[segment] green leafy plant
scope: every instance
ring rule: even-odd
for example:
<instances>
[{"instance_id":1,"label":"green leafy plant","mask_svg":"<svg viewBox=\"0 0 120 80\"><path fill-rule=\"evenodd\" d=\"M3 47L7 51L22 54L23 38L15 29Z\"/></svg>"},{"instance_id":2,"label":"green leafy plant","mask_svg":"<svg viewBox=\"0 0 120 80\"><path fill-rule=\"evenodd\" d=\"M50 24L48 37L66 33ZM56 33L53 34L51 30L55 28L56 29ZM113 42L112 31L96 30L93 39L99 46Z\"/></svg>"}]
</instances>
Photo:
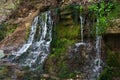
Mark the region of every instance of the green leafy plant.
<instances>
[{"instance_id":1,"label":"green leafy plant","mask_svg":"<svg viewBox=\"0 0 120 80\"><path fill-rule=\"evenodd\" d=\"M101 35L105 33L108 27L108 17L107 17L109 14L113 6L113 4L111 3L106 4L104 1L100 1L102 2L96 3L94 4L89 7L89 10L92 12L94 12L92 13L96 15L93 15L97 18L96 21L95 28L97 26L99 28L98 31L98 35Z\"/></svg>"}]
</instances>

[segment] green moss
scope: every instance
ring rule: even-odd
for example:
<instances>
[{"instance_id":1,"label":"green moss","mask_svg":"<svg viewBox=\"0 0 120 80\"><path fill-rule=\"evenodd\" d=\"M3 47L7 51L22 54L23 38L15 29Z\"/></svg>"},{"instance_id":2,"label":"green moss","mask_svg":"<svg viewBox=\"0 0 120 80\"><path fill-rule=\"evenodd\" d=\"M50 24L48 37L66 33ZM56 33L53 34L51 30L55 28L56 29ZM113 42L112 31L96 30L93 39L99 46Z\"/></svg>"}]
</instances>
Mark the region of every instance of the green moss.
<instances>
[{"instance_id":1,"label":"green moss","mask_svg":"<svg viewBox=\"0 0 120 80\"><path fill-rule=\"evenodd\" d=\"M53 36L52 47L52 54L54 54L50 56L52 56L56 54L57 56L61 56L58 54L64 54L68 47L69 46L76 42L79 36L79 31L80 33L79 29L80 31L79 27L80 29L79 25L75 25L71 27L65 26L62 25L64 24L59 24L59 25L55 27L55 31L54 34L56 35Z\"/></svg>"},{"instance_id":2,"label":"green moss","mask_svg":"<svg viewBox=\"0 0 120 80\"><path fill-rule=\"evenodd\" d=\"M47 61L48 61L49 70L48 71L49 73L53 72L56 74L53 74L60 78L69 78L74 77L74 72L70 70L68 64L67 65L66 55L68 48L69 47L79 40L80 32L80 26L79 24L75 24L73 23L69 25L64 25L67 23L65 22L60 22L59 24L54 27L53 32L53 39L51 45L51 54L49 56Z\"/></svg>"},{"instance_id":3,"label":"green moss","mask_svg":"<svg viewBox=\"0 0 120 80\"><path fill-rule=\"evenodd\" d=\"M27 41L29 37L30 32L30 28L28 28L27 30L26 28L26 33L25 40Z\"/></svg>"},{"instance_id":4,"label":"green moss","mask_svg":"<svg viewBox=\"0 0 120 80\"><path fill-rule=\"evenodd\" d=\"M65 27L60 24L57 28L56 26L56 30L57 32L58 38L63 38L65 41L65 38L73 39L76 37L78 37L78 35L80 31L79 27L80 28L81 27L77 25L73 26L65 26ZM60 27L59 28L59 26L60 26ZM68 39L66 39L66 40L67 40Z\"/></svg>"},{"instance_id":5,"label":"green moss","mask_svg":"<svg viewBox=\"0 0 120 80\"><path fill-rule=\"evenodd\" d=\"M18 25L14 25L7 23L5 23L1 25L0 28L0 33L1 37L0 35L0 40L4 39L4 38L12 33L13 33L17 26Z\"/></svg>"},{"instance_id":6,"label":"green moss","mask_svg":"<svg viewBox=\"0 0 120 80\"><path fill-rule=\"evenodd\" d=\"M120 55L118 51L117 53L109 50L107 53L108 56L106 61L107 65L106 67L101 74L99 80L113 80L113 78L119 77L120 79Z\"/></svg>"}]
</instances>

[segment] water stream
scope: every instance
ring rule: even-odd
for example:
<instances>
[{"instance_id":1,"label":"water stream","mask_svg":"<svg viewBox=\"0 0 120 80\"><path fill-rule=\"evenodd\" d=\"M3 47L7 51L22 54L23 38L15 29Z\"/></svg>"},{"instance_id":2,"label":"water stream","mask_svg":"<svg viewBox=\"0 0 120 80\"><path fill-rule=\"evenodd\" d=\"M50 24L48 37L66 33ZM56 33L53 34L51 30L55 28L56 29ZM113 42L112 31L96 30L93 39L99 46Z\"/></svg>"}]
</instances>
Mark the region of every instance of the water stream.
<instances>
[{"instance_id":1,"label":"water stream","mask_svg":"<svg viewBox=\"0 0 120 80\"><path fill-rule=\"evenodd\" d=\"M95 57L93 58L94 60L92 62L93 66L92 64L93 68L92 66L92 73L90 75L88 80L98 80L99 76L101 72L102 68L101 63L102 65L101 56L101 42L102 38L103 37L99 36L99 28L100 27L96 26L96 36L95 45L95 49L96 53L95 51ZM99 21L97 18L97 23Z\"/></svg>"},{"instance_id":2,"label":"water stream","mask_svg":"<svg viewBox=\"0 0 120 80\"><path fill-rule=\"evenodd\" d=\"M85 47L86 43L84 43L83 38L83 17L81 16L79 17L80 21L80 30L81 34L80 39L81 37L81 42L76 43L75 46L78 47L82 45L84 45Z\"/></svg>"},{"instance_id":3,"label":"water stream","mask_svg":"<svg viewBox=\"0 0 120 80\"><path fill-rule=\"evenodd\" d=\"M94 54L95 55L91 54L86 54L84 55L88 56L88 59L87 57L85 63L87 63L89 65L91 66L87 66L87 64L84 68L83 73L85 73L85 78L86 76L85 80L97 80L100 74L100 71L102 67L101 64L101 56L100 58L101 52L101 39L102 37L98 35L99 33L99 28L100 27L96 26L96 39L94 43L95 43L95 45L90 42L89 41L89 40L84 41L83 36L84 36L83 31L84 28L83 23L83 19L85 19L81 16L79 17L80 19L80 25L81 31L80 30L81 34L80 38L81 36L81 41L75 44L76 48L75 46L75 50L79 51L80 47L83 48L84 45L85 51L84 52L86 53L91 50L93 54L92 48L93 47L95 51ZM80 50L81 54L84 54L82 52L81 52ZM92 58L89 57L91 57L92 55Z\"/></svg>"},{"instance_id":4,"label":"water stream","mask_svg":"<svg viewBox=\"0 0 120 80\"><path fill-rule=\"evenodd\" d=\"M96 56L94 62L95 65L93 70L96 74L97 78L99 77L100 73L100 69L102 68L101 63L101 56L100 58L101 52L101 41L102 37L100 36L99 35L99 28L100 27L96 26L96 47L95 45L96 51ZM97 18L97 23L99 21Z\"/></svg>"},{"instance_id":5,"label":"water stream","mask_svg":"<svg viewBox=\"0 0 120 80\"><path fill-rule=\"evenodd\" d=\"M80 20L81 26L81 42L83 42L83 18L84 17L80 16Z\"/></svg>"},{"instance_id":6,"label":"water stream","mask_svg":"<svg viewBox=\"0 0 120 80\"><path fill-rule=\"evenodd\" d=\"M13 57L11 59L12 61L21 65L22 66L28 66L34 68L35 68L40 64L42 64L47 56L50 52L50 44L52 40L52 32L53 22L51 18L51 11L46 11L48 12L43 13L39 16L35 17L34 21L33 22L31 27L31 31L27 42L16 52L15 51L12 55Z\"/></svg>"}]
</instances>

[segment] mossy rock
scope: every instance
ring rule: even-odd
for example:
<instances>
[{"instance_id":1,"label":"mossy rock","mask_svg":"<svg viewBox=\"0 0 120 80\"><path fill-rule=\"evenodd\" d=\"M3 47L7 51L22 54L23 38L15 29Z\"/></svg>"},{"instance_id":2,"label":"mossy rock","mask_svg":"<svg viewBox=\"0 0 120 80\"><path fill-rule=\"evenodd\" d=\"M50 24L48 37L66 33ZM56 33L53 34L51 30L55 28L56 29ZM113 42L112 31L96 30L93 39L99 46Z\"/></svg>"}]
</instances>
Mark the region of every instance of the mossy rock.
<instances>
[{"instance_id":1,"label":"mossy rock","mask_svg":"<svg viewBox=\"0 0 120 80\"><path fill-rule=\"evenodd\" d=\"M67 55L66 57L68 49L68 48L74 44L76 42L78 42L80 34L80 24L78 24L74 23L72 17L70 16L72 13L68 15L63 15L66 17L64 18L69 17L66 21L61 22L61 21L54 27L53 32L53 39L51 45L51 54L49 54L48 59L46 61L45 66L45 70L46 72L54 75L62 79L64 79L74 77L74 71L72 71L69 69L69 65L67 63ZM70 23L70 25L65 25L69 23Z\"/></svg>"}]
</instances>

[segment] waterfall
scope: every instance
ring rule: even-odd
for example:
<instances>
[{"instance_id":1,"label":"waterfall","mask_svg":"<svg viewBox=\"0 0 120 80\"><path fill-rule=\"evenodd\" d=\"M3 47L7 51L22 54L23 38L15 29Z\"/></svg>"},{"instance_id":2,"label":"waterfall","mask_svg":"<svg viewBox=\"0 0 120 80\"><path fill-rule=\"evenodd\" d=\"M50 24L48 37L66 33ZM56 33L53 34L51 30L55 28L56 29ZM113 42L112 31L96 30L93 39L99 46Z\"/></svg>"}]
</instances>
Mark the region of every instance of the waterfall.
<instances>
[{"instance_id":1,"label":"waterfall","mask_svg":"<svg viewBox=\"0 0 120 80\"><path fill-rule=\"evenodd\" d=\"M15 56L12 58L12 61L17 63L21 65L22 66L27 66L35 68L40 64L42 64L47 56L50 52L50 44L52 40L52 30L53 22L51 16L51 11L46 11L48 12L43 13L39 16L35 17L35 18L33 22L31 28L31 30L27 43L22 46L21 49L20 49L16 52L11 55ZM35 37L36 36L38 37Z\"/></svg>"},{"instance_id":2,"label":"waterfall","mask_svg":"<svg viewBox=\"0 0 120 80\"><path fill-rule=\"evenodd\" d=\"M80 21L80 28L81 32L80 30L81 34L81 37L80 35L81 41L81 42L75 44L76 47L78 47L82 45L84 45L85 47L86 43L84 43L83 34L83 17L81 16L79 17Z\"/></svg>"},{"instance_id":3,"label":"waterfall","mask_svg":"<svg viewBox=\"0 0 120 80\"><path fill-rule=\"evenodd\" d=\"M93 70L96 74L97 79L98 78L100 74L101 64L101 57L100 59L101 51L101 38L103 37L99 36L99 28L100 27L96 26L96 47L95 45L96 51L96 58L94 62L95 65ZM99 22L99 20L97 19L98 24Z\"/></svg>"},{"instance_id":4,"label":"waterfall","mask_svg":"<svg viewBox=\"0 0 120 80\"><path fill-rule=\"evenodd\" d=\"M31 27L31 31L29 35L29 37L27 43L22 46L22 48L20 48L20 50L14 53L11 54L14 55L17 57L17 56L21 56L23 53L27 51L30 46L31 46L34 39L34 36L36 31L38 19L38 15L37 18L36 16L33 22Z\"/></svg>"},{"instance_id":5,"label":"waterfall","mask_svg":"<svg viewBox=\"0 0 120 80\"><path fill-rule=\"evenodd\" d=\"M101 36L97 36L96 39L96 58L94 62L95 65L94 72L98 73L96 74L98 78L100 73L99 72L101 67L100 63L101 64L100 54L101 52Z\"/></svg>"},{"instance_id":6,"label":"waterfall","mask_svg":"<svg viewBox=\"0 0 120 80\"><path fill-rule=\"evenodd\" d=\"M102 36L99 35L99 27L101 26L96 26L96 58L94 62L95 63L95 67L93 71L96 72L96 77L99 78L100 72L102 68L101 63L101 55L100 57L101 53L101 44ZM97 22L99 25L99 18L97 18ZM101 0L99 0L97 1L101 2Z\"/></svg>"},{"instance_id":7,"label":"waterfall","mask_svg":"<svg viewBox=\"0 0 120 80\"><path fill-rule=\"evenodd\" d=\"M101 52L101 41L102 37L100 36L99 35L99 28L100 27L96 26L96 36L95 45L87 39L88 40L84 40L83 37L84 36L83 31L84 26L83 25L83 17L81 16L79 17L80 21L80 25L81 31L80 30L81 35L80 38L81 36L81 41L75 44L75 48L74 51L77 52L81 52L79 53L88 57L84 59L86 59L84 63L86 63L86 67L85 65L82 71L84 74L85 72L85 80L97 80L100 74L101 68L102 68L101 63L101 56L100 58ZM90 52L91 50L93 54L89 53L91 54L87 53ZM93 50L94 48L95 52L93 53L92 49ZM97 23L99 21L97 18Z\"/></svg>"},{"instance_id":8,"label":"waterfall","mask_svg":"<svg viewBox=\"0 0 120 80\"><path fill-rule=\"evenodd\" d=\"M80 20L81 26L81 42L83 42L83 18L84 17L80 16Z\"/></svg>"}]
</instances>

